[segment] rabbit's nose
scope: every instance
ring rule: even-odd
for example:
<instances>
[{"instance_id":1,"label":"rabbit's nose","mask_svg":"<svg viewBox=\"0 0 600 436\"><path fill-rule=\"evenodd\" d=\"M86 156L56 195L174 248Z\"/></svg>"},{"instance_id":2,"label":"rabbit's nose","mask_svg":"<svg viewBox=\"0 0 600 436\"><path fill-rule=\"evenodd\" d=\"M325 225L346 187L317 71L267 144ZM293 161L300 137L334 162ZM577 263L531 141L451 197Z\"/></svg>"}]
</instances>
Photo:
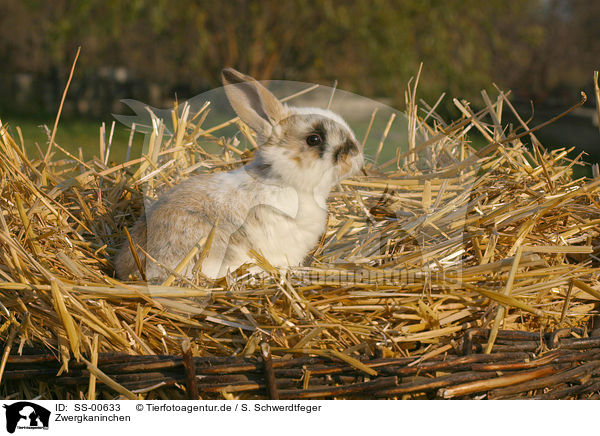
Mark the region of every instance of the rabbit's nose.
<instances>
[{"instance_id":1,"label":"rabbit's nose","mask_svg":"<svg viewBox=\"0 0 600 436\"><path fill-rule=\"evenodd\" d=\"M359 147L355 140L348 139L338 146L335 150L333 155L334 163L337 163L351 155L355 155L359 154Z\"/></svg>"}]
</instances>

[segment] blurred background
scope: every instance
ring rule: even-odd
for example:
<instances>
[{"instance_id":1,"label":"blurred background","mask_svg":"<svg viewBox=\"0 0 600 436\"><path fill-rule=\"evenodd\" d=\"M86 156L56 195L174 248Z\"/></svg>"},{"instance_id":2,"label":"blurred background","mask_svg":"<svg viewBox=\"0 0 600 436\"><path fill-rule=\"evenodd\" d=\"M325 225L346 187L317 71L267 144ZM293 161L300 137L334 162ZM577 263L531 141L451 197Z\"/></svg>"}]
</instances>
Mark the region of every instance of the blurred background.
<instances>
[{"instance_id":1,"label":"blurred background","mask_svg":"<svg viewBox=\"0 0 600 436\"><path fill-rule=\"evenodd\" d=\"M25 138L45 145L47 138L43 124L52 125L77 47L83 47L65 105L56 141L65 144L97 144L99 123L112 121L111 113L127 113L119 99L134 98L158 107L169 107L176 97L183 100L220 85L220 69L231 65L260 79L283 79L331 85L337 79L341 88L404 109L404 93L408 81L424 62L418 96L433 105L443 91L447 95L440 108L445 116L455 115L452 97L469 99L474 107L482 104L480 90L497 95L493 84L512 92L512 99L525 119L534 117L534 123L544 121L580 101L580 90L588 94L588 104L538 134L544 144L551 147L572 145L591 153L593 162L600 160L600 142L593 87L593 71L600 67L600 0L354 0L341 2L333 0L231 0L224 2L209 0L77 0L0 0L0 118L12 126L20 125ZM128 135L122 125L115 135Z\"/></svg>"}]
</instances>

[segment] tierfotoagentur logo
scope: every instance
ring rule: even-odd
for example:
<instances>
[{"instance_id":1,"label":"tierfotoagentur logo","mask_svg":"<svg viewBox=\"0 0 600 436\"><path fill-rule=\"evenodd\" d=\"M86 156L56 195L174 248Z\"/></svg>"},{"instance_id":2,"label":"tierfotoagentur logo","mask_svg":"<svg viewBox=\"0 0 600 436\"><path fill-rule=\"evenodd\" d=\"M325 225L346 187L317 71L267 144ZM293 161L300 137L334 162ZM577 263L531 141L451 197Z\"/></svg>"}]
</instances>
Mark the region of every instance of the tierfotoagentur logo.
<instances>
[{"instance_id":1,"label":"tierfotoagentur logo","mask_svg":"<svg viewBox=\"0 0 600 436\"><path fill-rule=\"evenodd\" d=\"M32 402L21 401L8 405L2 405L5 409L6 423L6 429L10 434L14 433L16 429L23 430L48 429L51 412L45 408Z\"/></svg>"}]
</instances>

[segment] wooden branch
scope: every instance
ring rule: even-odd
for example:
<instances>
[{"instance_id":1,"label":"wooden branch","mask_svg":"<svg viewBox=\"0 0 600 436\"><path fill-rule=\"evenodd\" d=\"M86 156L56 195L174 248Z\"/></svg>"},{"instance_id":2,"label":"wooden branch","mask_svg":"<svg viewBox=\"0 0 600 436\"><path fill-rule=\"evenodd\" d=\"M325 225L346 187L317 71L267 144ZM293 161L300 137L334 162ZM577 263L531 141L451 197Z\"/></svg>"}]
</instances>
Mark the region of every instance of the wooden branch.
<instances>
[{"instance_id":1,"label":"wooden branch","mask_svg":"<svg viewBox=\"0 0 600 436\"><path fill-rule=\"evenodd\" d=\"M196 375L194 360L193 359L191 346L189 340L185 339L182 344L183 358L185 371L188 399L193 400L197 400L199 396Z\"/></svg>"},{"instance_id":2,"label":"wooden branch","mask_svg":"<svg viewBox=\"0 0 600 436\"><path fill-rule=\"evenodd\" d=\"M266 381L267 388L270 400L275 400L279 399L279 394L277 388L276 381L271 354L270 345L266 342L261 342L261 353L264 363L264 374Z\"/></svg>"}]
</instances>

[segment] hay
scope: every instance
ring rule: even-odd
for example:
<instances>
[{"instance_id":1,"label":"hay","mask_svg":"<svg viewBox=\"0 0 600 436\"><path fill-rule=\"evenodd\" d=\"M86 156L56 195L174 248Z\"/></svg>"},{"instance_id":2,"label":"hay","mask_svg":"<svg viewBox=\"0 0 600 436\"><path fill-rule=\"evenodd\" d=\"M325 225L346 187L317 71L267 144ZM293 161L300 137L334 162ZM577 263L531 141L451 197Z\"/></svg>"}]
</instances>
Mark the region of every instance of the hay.
<instances>
[{"instance_id":1,"label":"hay","mask_svg":"<svg viewBox=\"0 0 600 436\"><path fill-rule=\"evenodd\" d=\"M417 105L413 92L409 93L409 150L388 162L367 165L365 174L342 183L330 196L328 229L312 254L310 265L280 273L255 252L256 264L265 270L261 277L252 277L242 269L213 283L198 275L193 281L180 277L183 261L164 284L122 283L114 278L111 259L125 239L125 230L141 212L143 194L153 198L200 167L210 171L228 171L250 160L254 151L241 149L235 139L217 136L220 130L239 121L234 119L216 126L204 126L208 105L195 115L182 107L173 112L174 135L167 135L161 121L156 119L145 155L119 165L108 165L110 148L101 141L100 156L84 162L51 140L48 156L28 156L24 144L16 141L5 124L0 127L0 296L4 349L0 374L11 356L30 348L52 353L61 364L60 375L85 364L90 378L74 397L95 398L100 387L132 399L138 396L106 375L98 366L99 353L134 355L182 355L182 343L190 356L210 358L215 356L253 358L266 350L275 362L298 355L317 356L371 374L362 359L376 356L389 358L440 359L456 346L457 340L470 328L490 328L484 351L493 353L500 328L533 332L579 327L586 337L600 297L598 253L600 249L600 179L573 178L573 167L582 165L581 156L569 158L570 149L546 150L501 91L494 103L484 92L485 108L475 114L466 102L454 101L463 116L449 125L431 107ZM516 129L502 124L504 107L511 109L521 125ZM467 134L473 130L489 142L478 151L471 146ZM41 388L30 380L19 383L19 397ZM378 157L383 147L396 147L387 137L391 118L377 148ZM196 247L185 262L205 256L208 244ZM207 143L220 146L218 153L209 152ZM240 125L250 144L255 144L247 129ZM382 380L380 388L390 388L389 380ZM529 138L531 149L521 141ZM12 394L2 385L4 396Z\"/></svg>"}]
</instances>

